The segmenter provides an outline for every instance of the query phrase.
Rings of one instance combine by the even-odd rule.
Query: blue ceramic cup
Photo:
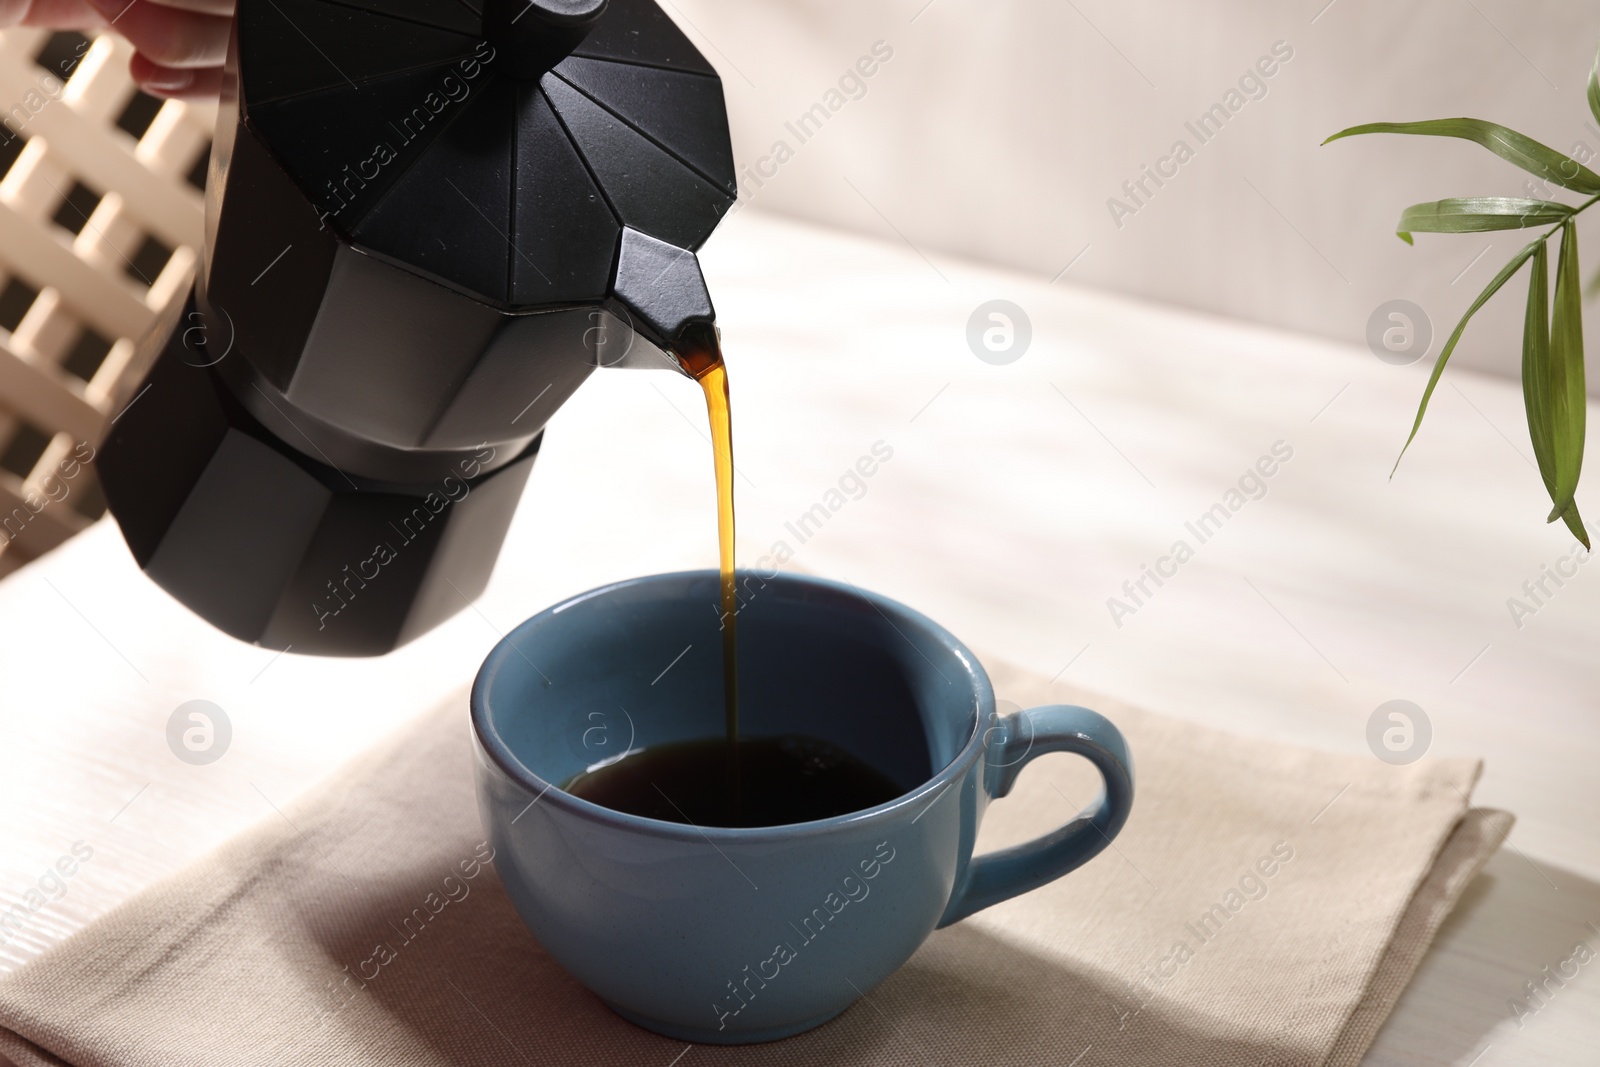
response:
[[[596,763],[651,745],[722,736],[723,708],[717,574],[709,571],[645,577],[590,591],[542,612],[515,629],[487,657],[470,695],[478,797],[502,882],[523,919],[551,956],[625,1018],[656,1032],[696,1043],[752,1043],[800,1033],[841,1013],[907,960],[932,931],[1066,874],[1103,850],[1124,825],[1133,799],[1131,765],[1125,742],[1111,722],[1084,708],[1051,705],[1000,718],[989,680],[973,654],[947,630],[900,603],[828,581],[740,572],[739,654],[742,737],[806,734],[838,745],[904,786],[903,795],[871,809],[819,821],[763,828],[698,827],[624,814],[572,796],[559,787]],[[988,801],[1005,796],[1028,760],[1061,750],[1087,757],[1103,775],[1104,791],[1087,812],[1037,841],[974,858],[974,840]]]

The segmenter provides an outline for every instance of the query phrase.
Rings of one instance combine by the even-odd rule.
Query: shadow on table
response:
[[[1387,1067],[1419,1063],[1464,1064],[1476,1061],[1496,1027],[1514,1023],[1510,1001],[1520,1001],[1538,1014],[1579,1009],[1578,995],[1551,984],[1547,1008],[1528,998],[1523,983],[1543,981],[1546,965],[1553,974],[1581,940],[1593,946],[1600,937],[1587,925],[1600,917],[1600,884],[1572,872],[1532,861],[1509,845],[1498,851],[1462,896],[1366,1057],[1364,1067]]]
[[[1177,1019],[1160,1003],[1138,1011],[1126,985],[1104,975],[1075,972],[968,925],[938,932],[907,965],[836,1020],[804,1035],[771,1044],[739,1047],[695,1046],[691,1062],[735,1065],[1032,1064],[1134,1064],[1314,1062],[1305,1050],[1250,1040],[1247,1020]],[[403,1062],[423,1064],[593,1064],[622,1062],[669,1067],[687,1044],[648,1033],[620,1019],[550,959],[522,925],[500,886],[488,874],[465,901],[445,909],[420,936],[395,947],[392,958],[348,1005],[323,1025],[336,1028],[331,1044],[364,1044],[381,1060],[393,1054],[373,1045],[406,1050]],[[340,915],[337,926],[316,935],[336,966],[371,957],[373,935],[397,940],[392,920],[405,915],[413,898],[397,892]]]

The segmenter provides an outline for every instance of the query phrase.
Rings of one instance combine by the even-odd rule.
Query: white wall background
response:
[[[1063,279],[1359,343],[1378,304],[1401,297],[1423,306],[1434,323],[1433,355],[1465,307],[1528,235],[1422,235],[1411,249],[1391,235],[1400,210],[1409,203],[1460,195],[1525,195],[1523,173],[1471,143],[1374,136],[1318,147],[1327,134],[1358,122],[1470,115],[1503,122],[1566,152],[1581,142],[1600,154],[1600,134],[1584,102],[1584,85],[1600,31],[1600,9],[1571,0],[1198,0],[662,0],[724,75],[740,167],[753,167],[782,139],[796,152],[761,188],[742,180],[751,204],[910,242],[924,252],[973,256],[1053,279],[1072,263]],[[1525,282],[1514,281],[1476,320],[1457,356],[1465,364],[1516,375]],[[881,39],[895,54],[810,142],[803,144],[786,128]],[[1183,127],[1222,97],[1279,40],[1294,54],[1210,143],[1202,145]],[[1105,203],[1183,138],[1195,156],[1119,229]],[[1584,224],[1590,248],[1587,271],[1600,267],[1600,234]]]

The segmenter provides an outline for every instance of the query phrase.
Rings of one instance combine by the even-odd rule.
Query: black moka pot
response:
[[[666,352],[713,329],[714,312],[695,253],[735,201],[736,185],[721,84],[714,70],[652,0],[239,0],[208,182],[205,256],[194,293],[142,342],[154,364],[144,387],[113,425],[96,461],[109,505],[139,565],[167,591],[224,632],[265,647],[329,655],[380,655],[433,628],[483,591],[550,417],[597,366],[679,366]]]

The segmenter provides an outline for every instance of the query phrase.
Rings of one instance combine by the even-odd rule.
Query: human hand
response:
[[[229,36],[234,0],[0,0],[0,27],[19,25],[82,30],[108,27],[128,39],[137,49],[129,68],[136,83],[147,93],[161,97],[214,97],[220,89],[223,62]]]

